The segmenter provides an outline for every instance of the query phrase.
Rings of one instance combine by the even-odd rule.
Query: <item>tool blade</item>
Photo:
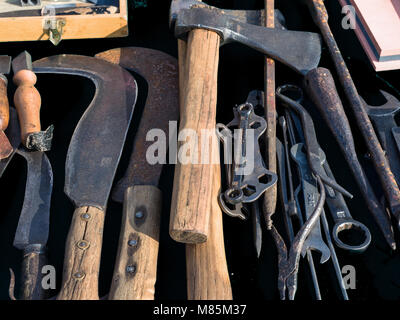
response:
[[[26,51],[24,51],[15,58],[14,58],[12,62],[12,66],[14,74],[21,70],[32,70],[32,59],[30,54]]]
[[[121,155],[137,97],[137,87],[135,79],[128,72],[117,65],[92,57],[73,55],[57,55],[59,56],[48,57],[34,62],[34,72],[39,73],[70,74],[86,77],[92,80],[96,87],[96,93],[93,100],[78,123],[71,140],[67,156],[64,191],[76,207],[91,206],[104,210],[106,206],[114,177]]]
[[[23,250],[27,245],[36,244],[46,245],[48,239],[49,229],[50,208],[53,183],[53,177],[51,165],[45,153],[41,152],[29,152],[22,146],[15,152],[25,158],[28,170],[24,201],[14,241],[14,247]]]
[[[179,93],[178,68],[177,60],[167,54],[156,50],[144,48],[132,48],[113,49],[96,55],[96,57],[112,62],[141,75],[148,82],[148,93],[145,107],[141,119],[138,131],[135,137],[132,156],[128,167],[123,178],[118,183],[114,189],[112,195],[114,200],[122,202],[126,188],[133,185],[152,185],[157,186],[162,172],[163,163],[157,163],[153,164],[149,162],[146,156],[147,151],[154,141],[146,141],[146,136],[153,128],[162,131],[167,136],[170,121],[177,121],[179,116]]]
[[[0,74],[9,74],[11,65],[11,57],[6,55],[0,55]]]

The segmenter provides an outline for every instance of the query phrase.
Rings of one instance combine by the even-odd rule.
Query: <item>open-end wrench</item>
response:
[[[367,104],[364,99],[360,97],[364,105],[364,107],[374,126],[387,157],[389,164],[398,184],[400,183],[400,159],[395,140],[392,133],[392,128],[397,127],[395,116],[400,110],[400,101],[387,92],[380,90],[381,93],[387,101],[384,105],[378,106],[372,106]]]
[[[319,194],[317,184],[309,165],[306,154],[304,151],[304,144],[299,143],[291,147],[291,154],[298,167],[302,185],[302,191],[304,199],[304,205],[305,217],[308,221],[314,211],[319,198]],[[321,253],[320,263],[322,264],[328,261],[331,255],[328,247],[325,243],[322,237],[320,221],[319,220],[311,231],[302,249],[302,254],[304,257],[308,249],[317,251]],[[326,160],[320,156],[320,162],[322,163]]]

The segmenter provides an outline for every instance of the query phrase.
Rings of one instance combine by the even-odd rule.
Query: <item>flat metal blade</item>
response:
[[[82,76],[92,80],[96,88],[95,96],[76,127],[70,143],[66,161],[65,185],[64,190],[76,207],[91,206],[104,210],[106,206],[113,181],[121,155],[137,98],[137,87],[136,82],[129,72],[117,65],[92,57],[73,55],[58,55],[39,60],[33,63],[34,72],[39,73],[67,74]]]
[[[24,51],[15,58],[14,58],[12,62],[12,66],[14,74],[21,70],[32,70],[32,59],[30,54],[26,51]]]
[[[96,57],[118,64],[122,67],[140,74],[148,83],[148,91],[146,103],[141,119],[139,127],[135,137],[133,149],[129,165],[124,176],[118,183],[114,189],[112,196],[115,201],[122,202],[126,188],[133,185],[151,185],[158,186],[159,181],[163,167],[162,163],[151,164],[146,157],[146,152],[154,142],[152,141],[146,141],[146,135],[153,129],[161,130],[168,136],[170,121],[177,121],[179,116],[179,93],[178,66],[177,59],[165,53],[152,49],[131,47],[110,50],[96,55]]]
[[[23,157],[24,157],[27,163],[27,180],[26,184],[24,202],[16,232],[13,245],[22,251],[27,245],[39,244],[45,246],[47,243],[49,231],[50,208],[53,185],[53,177],[51,165],[45,153],[36,151],[31,152],[21,146],[16,152]]]
[[[0,55],[0,74],[9,74],[11,66],[11,57],[6,55]]]

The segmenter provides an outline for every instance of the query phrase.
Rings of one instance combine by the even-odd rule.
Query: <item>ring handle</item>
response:
[[[369,246],[371,242],[371,234],[368,228],[362,223],[352,219],[347,220],[338,222],[334,226],[332,231],[332,235],[333,239],[337,246],[343,249],[356,253],[361,253],[365,251]],[[364,241],[358,245],[352,245],[344,243],[339,237],[339,233],[345,230],[357,230],[363,233],[364,237]]]

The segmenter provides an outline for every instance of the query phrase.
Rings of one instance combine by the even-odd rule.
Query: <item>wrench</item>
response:
[[[395,116],[400,110],[400,101],[390,94],[380,89],[380,91],[387,101],[384,105],[378,106],[371,106],[367,104],[363,98],[361,98],[365,109],[373,124],[376,130],[383,148],[384,149],[392,171],[398,184],[400,183],[400,159],[395,140],[392,133],[392,129],[397,127]]]
[[[330,187],[326,186],[326,202],[335,224],[332,230],[332,237],[335,243],[338,247],[354,253],[362,253],[368,248],[371,242],[371,234],[369,229],[365,225],[358,221],[353,219],[348,208],[343,196],[340,193],[336,192]],[[339,238],[339,234],[345,230],[355,230],[362,233],[364,241],[357,245],[345,243]],[[324,162],[323,168],[328,176],[334,180],[335,178],[327,161]],[[321,148],[320,152],[324,159],[326,159],[325,154]]]
[[[301,175],[302,187],[305,209],[305,215],[307,220],[309,219],[315,209],[319,196],[316,180],[314,178],[311,170],[309,166],[306,153],[304,151],[304,144],[300,143],[295,145],[291,148],[291,154],[299,169],[299,174]],[[320,263],[322,264],[328,261],[331,255],[330,250],[323,240],[321,231],[321,227],[319,219],[316,224],[308,236],[302,249],[303,258],[306,254],[308,249],[317,251],[321,253]],[[321,163],[325,162],[325,159],[320,156],[320,161]]]

